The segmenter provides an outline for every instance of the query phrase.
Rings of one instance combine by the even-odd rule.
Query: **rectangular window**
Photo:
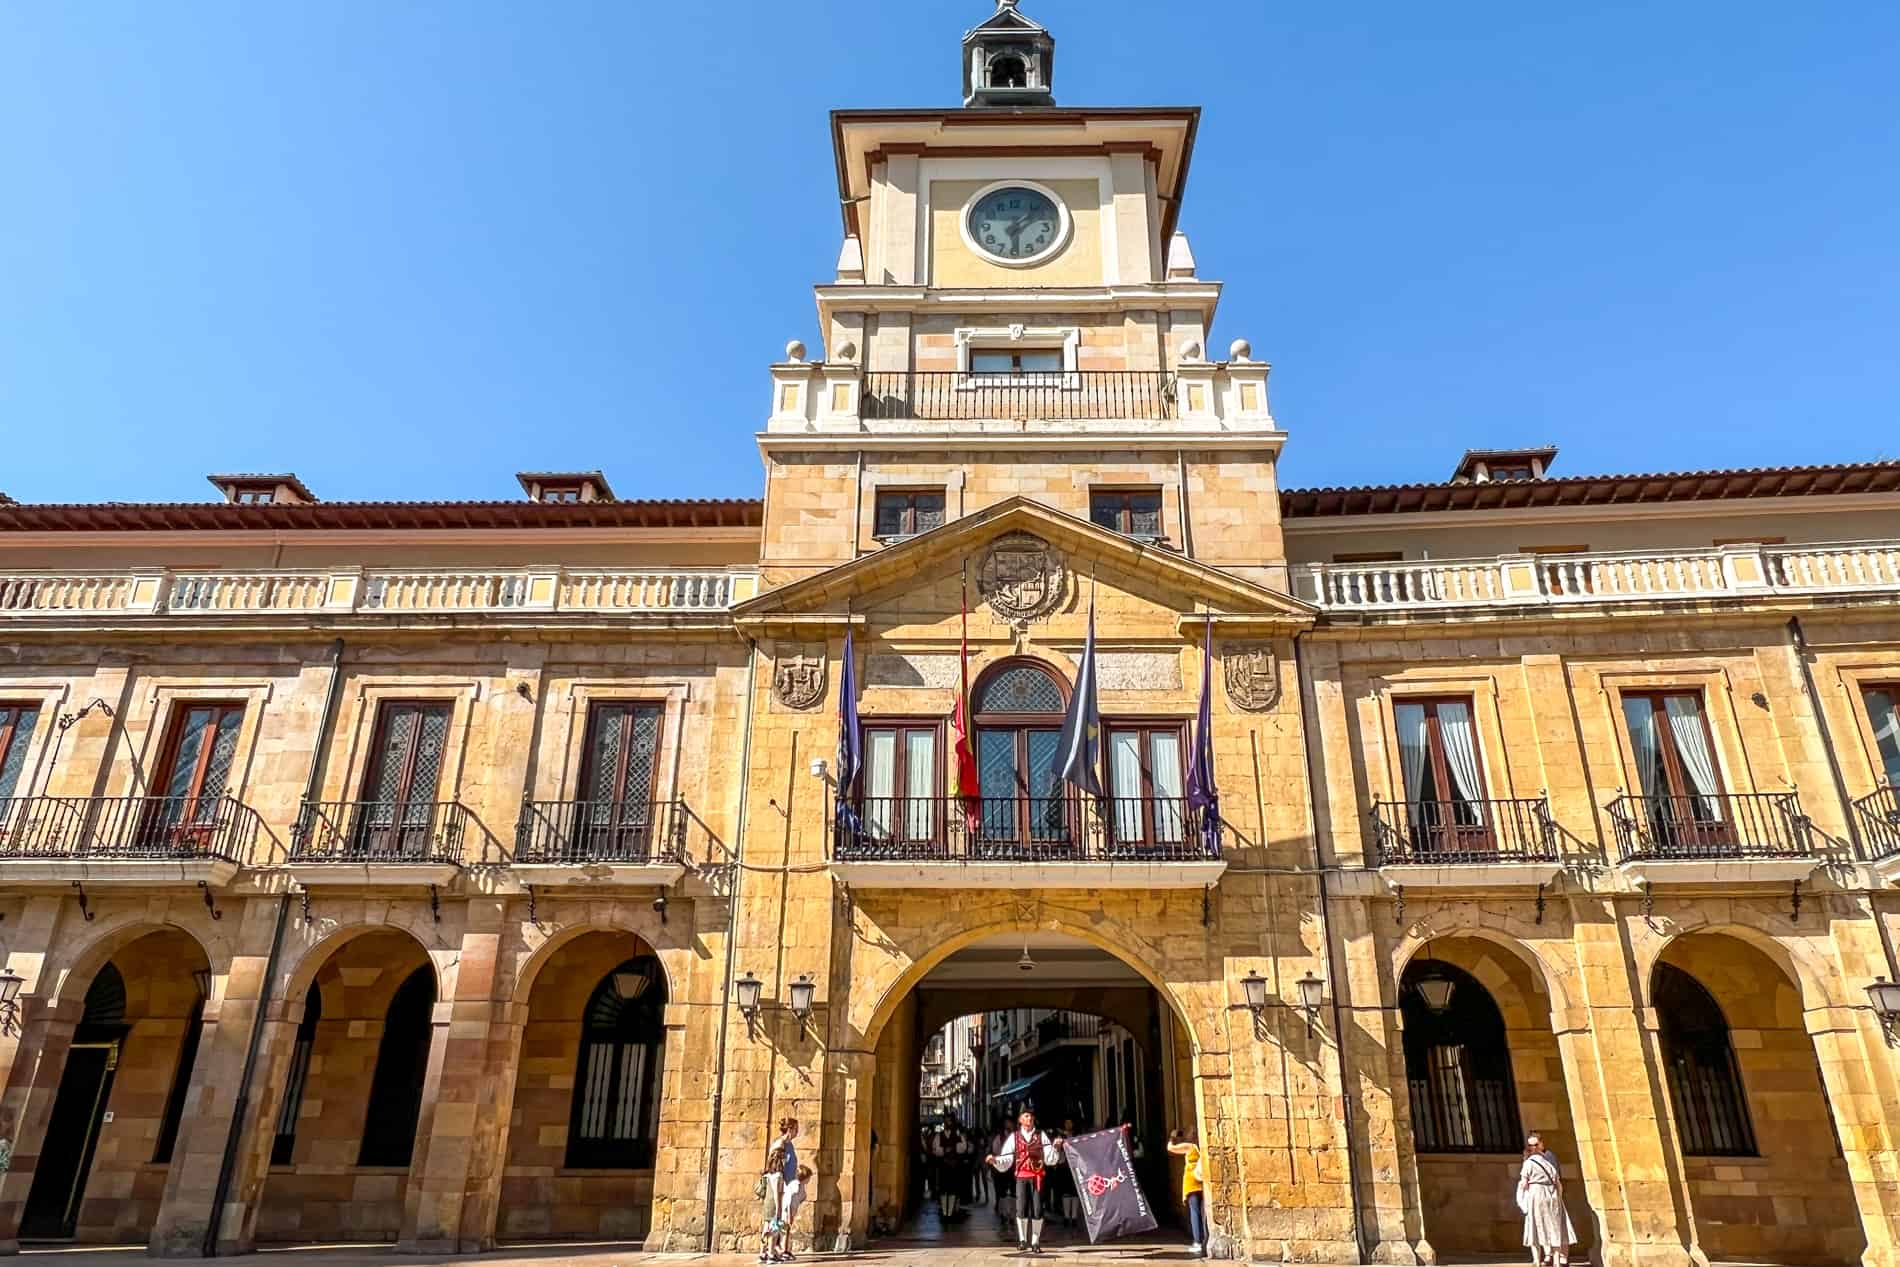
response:
[[[1626,693],[1621,700],[1648,823],[1659,844],[1674,846],[1720,846],[1732,843],[1734,834],[1723,813],[1723,787],[1700,691]]]
[[[589,859],[636,859],[645,857],[650,846],[662,713],[660,704],[625,701],[599,701],[590,705],[578,793],[580,804],[573,844]]]
[[[1883,776],[1889,787],[1900,788],[1900,686],[1884,684],[1864,687],[1863,696],[1873,729]],[[4,794],[4,784],[0,784],[0,794]]]
[[[1161,537],[1161,492],[1156,489],[1093,489],[1090,494],[1090,520],[1097,525],[1128,536],[1156,540]]]
[[[970,348],[969,353],[969,373],[974,374],[997,375],[1014,375],[1062,373],[1064,369],[1064,354],[1061,348],[1039,349],[984,349]]]
[[[234,500],[240,504],[269,504],[275,499],[273,490],[255,489],[239,490]]]
[[[1145,725],[1109,725],[1108,730],[1108,761],[1110,810],[1117,846],[1149,847],[1180,846],[1185,840],[1186,803],[1184,797],[1183,733],[1179,724]]]
[[[369,768],[366,772],[360,799],[366,803],[357,819],[356,847],[375,855],[417,857],[430,854],[436,817],[438,788],[446,757],[447,738],[452,709],[449,703],[387,702],[380,707]]]
[[[1393,704],[1401,771],[1402,797],[1407,807],[1407,828],[1414,848],[1423,851],[1480,851],[1492,848],[1492,836],[1486,813],[1483,772],[1471,697],[1433,699],[1403,699]]]
[[[1488,468],[1489,479],[1499,482],[1516,482],[1533,480],[1534,476],[1533,468],[1527,464],[1497,465]]]
[[[220,806],[231,774],[244,712],[241,702],[180,702],[174,710],[153,786],[158,794],[146,806],[139,843],[160,849],[190,846],[195,838],[211,834],[219,820]]]
[[[887,843],[900,852],[922,850],[942,845],[939,796],[938,723],[932,722],[866,724],[863,731],[863,768],[861,787],[860,812],[867,840]]]
[[[880,491],[876,494],[874,517],[874,537],[884,540],[905,538],[940,527],[945,521],[945,495],[942,489],[923,490],[894,490]]]
[[[37,724],[39,705],[28,703],[0,703],[0,802],[13,797],[19,791],[27,754]]]
[[[1364,564],[1403,561],[1403,551],[1391,550],[1389,551],[1367,551],[1336,553],[1331,557],[1334,564]]]

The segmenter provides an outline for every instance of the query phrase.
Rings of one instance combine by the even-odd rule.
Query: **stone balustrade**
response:
[[[82,616],[434,613],[719,613],[757,592],[757,574],[722,570],[633,569],[544,567],[488,569],[340,569],[207,572],[155,568],[93,573],[0,572],[0,620]]]
[[[1525,605],[1585,606],[1635,601],[1771,595],[1900,591],[1900,540],[1767,546],[1750,544],[1694,549],[1548,555],[1514,554],[1488,559],[1424,560],[1342,564],[1307,564],[1294,569],[1295,594],[1328,611],[1399,612],[1450,608]]]

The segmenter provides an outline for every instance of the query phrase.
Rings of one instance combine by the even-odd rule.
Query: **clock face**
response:
[[[967,214],[967,231],[973,243],[982,251],[1000,260],[1015,262],[1033,259],[1049,253],[1059,244],[1063,227],[1061,207],[1048,195],[1030,188],[1007,186],[988,191],[971,206]]]

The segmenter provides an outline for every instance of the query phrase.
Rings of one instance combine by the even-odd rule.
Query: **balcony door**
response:
[[[1736,834],[1723,813],[1723,790],[1712,738],[1700,692],[1625,693],[1622,703],[1649,827],[1658,846],[1692,850],[1733,846]]]
[[[1114,837],[1112,847],[1123,853],[1177,852],[1186,840],[1186,805],[1183,793],[1183,736],[1179,722],[1148,725],[1110,725],[1108,737],[1108,788]]]
[[[576,844],[588,859],[643,860],[650,850],[662,715],[661,704],[644,702],[599,701],[590,706],[580,784],[583,801],[577,820],[579,828]]]
[[[1900,686],[1889,684],[1866,686],[1863,695],[1873,729],[1875,742],[1885,784],[1892,789],[1900,789]],[[4,773],[0,773],[0,797],[5,795]]]
[[[942,834],[944,823],[939,796],[938,722],[866,722],[863,733],[863,768],[860,818],[863,825],[863,839],[880,857],[940,857],[949,847]]]
[[[234,759],[245,707],[240,702],[179,702],[174,709],[152,787],[157,794],[146,804],[137,839],[139,848],[161,852],[196,852],[215,834]]]
[[[989,856],[1066,856],[1073,845],[1078,808],[1066,794],[1060,776],[1060,735],[1068,692],[1052,671],[1034,661],[1007,661],[986,673],[973,694],[980,796],[978,851]]]
[[[1493,849],[1491,828],[1486,818],[1483,775],[1471,698],[1403,699],[1393,704],[1410,846],[1420,852],[1479,852]]]
[[[418,858],[437,852],[431,847],[439,782],[445,759],[451,707],[448,703],[416,702],[387,702],[380,707],[355,835],[356,848],[372,856]]]

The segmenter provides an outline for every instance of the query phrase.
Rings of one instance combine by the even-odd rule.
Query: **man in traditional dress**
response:
[[[1042,1188],[1047,1167],[1063,1164],[1061,1150],[1048,1134],[1037,1129],[1034,1110],[1026,1107],[1020,1113],[1017,1126],[1006,1138],[1000,1151],[984,1159],[999,1173],[1013,1174],[1015,1181],[1015,1208],[1019,1250],[1038,1255],[1042,1253],[1041,1239],[1044,1222]]]

